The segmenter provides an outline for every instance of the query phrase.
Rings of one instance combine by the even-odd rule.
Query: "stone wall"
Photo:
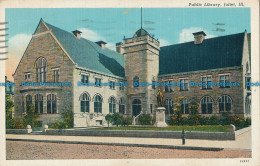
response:
[[[243,82],[242,67],[234,67],[230,68],[226,68],[216,69],[204,71],[200,71],[184,73],[180,73],[169,75],[163,75],[159,76],[159,82],[162,83],[165,81],[171,81],[174,83],[178,83],[181,78],[186,78],[189,80],[189,84],[188,91],[181,91],[179,86],[172,87],[174,92],[165,92],[165,87],[158,87],[163,91],[164,97],[164,101],[167,99],[171,99],[177,102],[177,98],[186,98],[191,102],[189,103],[194,103],[199,104],[199,113],[201,113],[201,105],[200,107],[201,99],[205,96],[210,96],[213,100],[213,114],[218,114],[219,114],[219,110],[218,99],[223,95],[227,95],[231,97],[232,101],[231,112],[242,117],[244,113],[243,100],[244,102],[243,93],[244,84]],[[219,74],[230,74],[230,84],[235,82],[240,84],[240,86],[232,86],[229,88],[221,88],[218,86],[212,86],[212,89],[203,89],[199,86],[190,86],[190,82],[200,83],[203,76],[211,76],[212,80],[212,83],[219,83]],[[203,114],[206,116],[211,116],[212,114]]]
[[[28,46],[20,62],[14,75],[15,89],[15,117],[21,117],[26,107],[26,96],[31,94],[32,98],[33,105],[35,101],[35,95],[39,94],[43,95],[43,110],[44,116],[42,119],[56,120],[59,114],[65,110],[65,107],[72,107],[73,91],[73,71],[74,65],[55,40],[52,35],[48,32],[46,33],[47,30],[43,23],[39,23],[39,29],[37,29]],[[53,82],[53,69],[58,67],[59,71],[59,82],[64,83],[66,82],[71,83],[71,86],[63,87],[59,87],[51,86],[47,87],[39,86],[30,86],[26,87],[20,86],[22,82],[37,82],[36,74],[35,61],[40,57],[46,58],[47,64],[47,82]],[[57,97],[57,115],[51,114],[47,114],[47,94],[55,94]],[[24,73],[31,73],[31,79],[25,80]]]

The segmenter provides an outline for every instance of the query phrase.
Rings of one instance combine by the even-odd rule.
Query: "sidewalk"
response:
[[[6,140],[41,142],[65,143],[76,144],[84,144],[107,145],[113,145],[128,146],[149,147],[166,148],[175,149],[204,150],[217,151],[225,149],[226,150],[238,150],[251,151],[251,127],[236,131],[236,141],[218,141],[206,140],[186,139],[186,144],[182,145],[182,139],[176,139],[154,138],[146,138],[124,137],[103,137],[81,136],[65,136],[43,135],[24,135],[6,134]]]

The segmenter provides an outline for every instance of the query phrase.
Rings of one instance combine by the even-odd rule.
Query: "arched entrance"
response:
[[[140,114],[141,110],[141,101],[138,99],[134,99],[132,103],[132,115],[134,116],[138,116],[136,115]]]

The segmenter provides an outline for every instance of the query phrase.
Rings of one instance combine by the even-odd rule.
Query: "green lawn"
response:
[[[177,131],[185,129],[183,130],[188,131],[207,131],[224,132],[229,131],[229,127],[228,125],[224,126],[220,125],[205,125],[201,126],[170,126],[163,128],[159,128],[152,126],[137,126],[119,127],[111,127],[97,128],[94,130],[162,130]]]

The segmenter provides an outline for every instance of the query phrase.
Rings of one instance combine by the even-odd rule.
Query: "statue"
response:
[[[163,105],[163,95],[161,91],[160,92],[160,88],[157,93],[157,103],[158,107],[162,107]]]

